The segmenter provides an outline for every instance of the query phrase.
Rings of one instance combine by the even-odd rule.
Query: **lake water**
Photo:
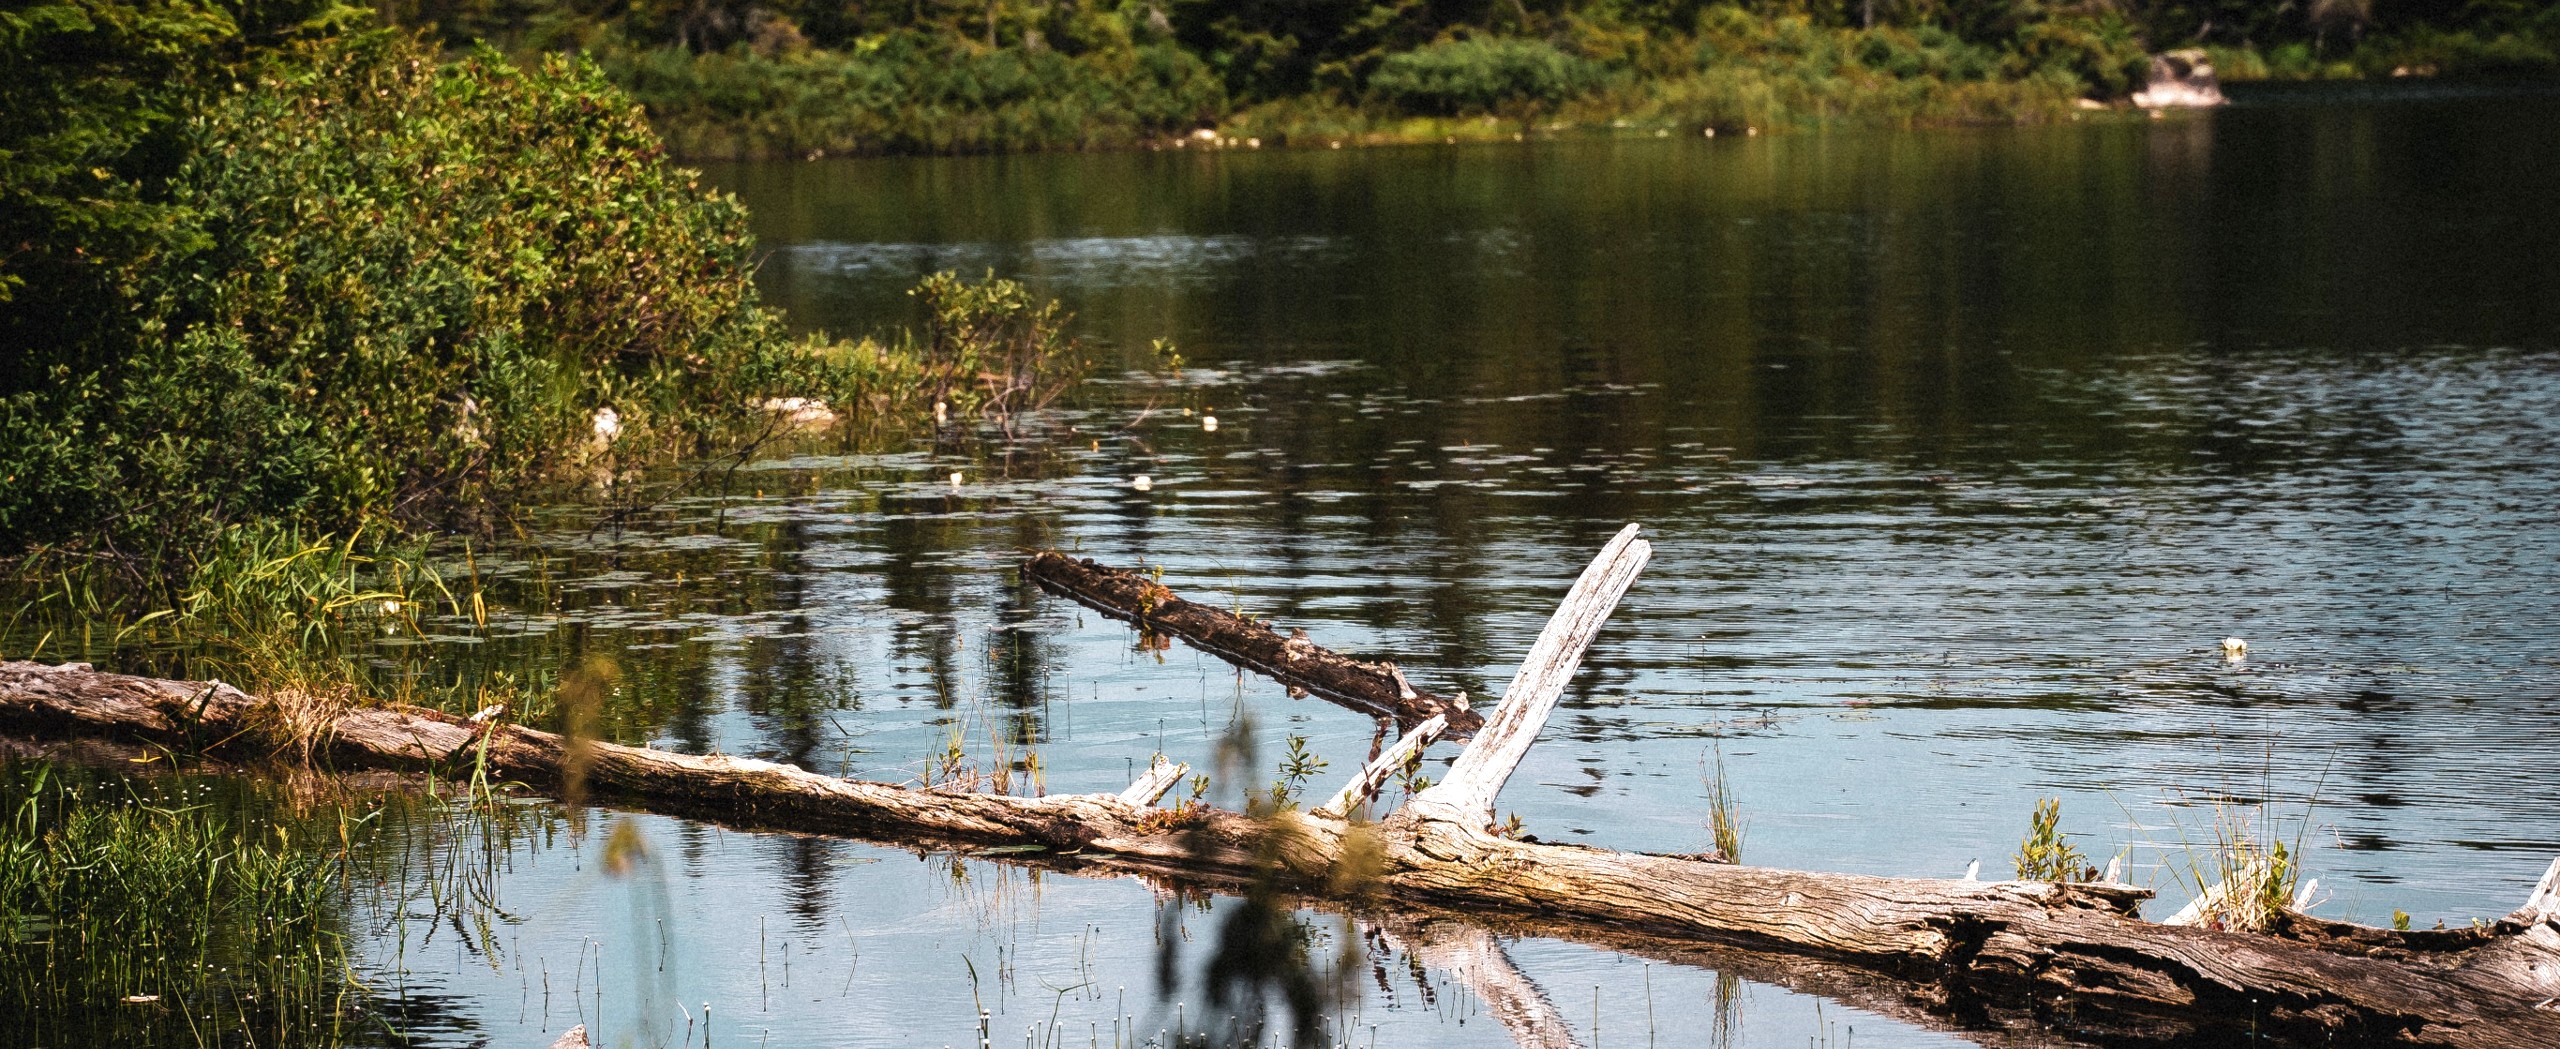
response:
[[[1249,722],[1259,758],[1216,794],[1267,784],[1287,735],[1331,761],[1320,791],[1368,752],[1374,723],[1176,646],[1144,652],[1125,627],[1024,586],[1011,567],[1039,546],[1161,570],[1174,589],[1403,666],[1428,688],[1496,694],[1572,577],[1612,530],[1641,521],[1657,551],[1499,803],[1540,837],[1651,851],[1704,846],[1704,772],[1721,758],[1746,816],[1750,863],[1917,876],[2005,876],[2036,799],[2062,798],[2063,827],[2097,863],[2119,855],[2165,915],[2219,818],[2246,818],[2301,846],[2329,917],[2461,922],[2508,912],[2560,848],[2560,221],[2560,98],[2266,94],[2217,113],[2012,130],[1573,140],[1479,147],[826,162],[712,169],[756,214],[766,291],[804,328],[862,332],[912,316],[905,289],[936,268],[1017,276],[1074,307],[1109,376],[1068,447],[1008,458],[986,445],[768,461],[618,532],[573,507],[549,518],[548,560],[493,563],[495,575],[561,579],[558,609],[501,617],[485,640],[433,649],[448,670],[608,654],[624,675],[610,719],[617,737],[903,781],[958,733],[972,754],[1037,749],[1048,791],[1117,790],[1155,750],[1210,768],[1220,739]],[[367,949],[372,982],[416,1002],[413,1032],[429,1044],[535,1046],[583,1018],[614,1044],[974,1045],[983,1004],[997,1045],[1119,1045],[1166,1028],[1225,1030],[1197,975],[1225,902],[1160,904],[1162,888],[853,843],[600,813],[503,848],[505,924],[486,939],[382,910]],[[1965,1045],[1843,979],[1748,960],[1633,953],[1500,928],[1507,956],[1585,1044]],[[1510,1044],[1474,990],[1401,947],[1481,931],[1404,929],[1387,941],[1333,913],[1306,915],[1319,955],[1352,990],[1327,1020],[1331,1040],[1394,1047]],[[650,859],[613,878],[598,857],[614,820],[635,829]],[[1173,338],[1191,363],[1178,380],[1140,372],[1151,338]],[[1183,944],[1177,993],[1158,996],[1162,943]]]

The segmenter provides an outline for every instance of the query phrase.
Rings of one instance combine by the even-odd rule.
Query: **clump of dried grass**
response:
[[[2201,843],[2180,826],[2181,837],[2190,842],[2182,861],[2170,864],[2171,872],[2197,892],[2195,898],[2168,922],[2252,933],[2270,928],[2286,911],[2295,909],[2302,883],[2299,859],[2310,822],[2308,806],[2294,829],[2292,843],[2286,842],[2279,818],[2268,803],[2246,804],[2225,797],[2212,801],[2213,818]]]
[[[254,712],[253,733],[279,757],[287,757],[300,766],[313,767],[325,753],[334,737],[336,721],[356,704],[356,689],[349,683],[328,684],[298,683],[269,690],[264,697],[265,702]]]

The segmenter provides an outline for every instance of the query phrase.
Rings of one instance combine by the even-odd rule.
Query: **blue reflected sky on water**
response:
[[[520,633],[615,655],[626,677],[613,725],[621,737],[904,780],[958,730],[972,749],[1037,747],[1050,791],[1115,789],[1156,749],[1203,766],[1240,718],[1258,737],[1262,778],[1291,733],[1343,770],[1368,750],[1375,726],[1182,649],[1140,651],[1120,625],[1026,589],[1009,567],[1041,545],[1164,570],[1166,583],[1358,653],[1393,656],[1427,685],[1496,693],[1580,563],[1620,523],[1644,522],[1657,554],[1500,802],[1544,838],[1658,851],[1704,844],[1702,770],[1721,753],[1745,809],[1753,863],[1920,876],[2004,871],[2036,798],[2062,797],[2065,829],[2177,903],[2182,870],[2228,800],[2302,842],[2332,917],[2463,921],[2514,907],[2560,843],[2560,662],[2560,230],[2560,114],[2549,97],[2239,106],[2210,116],[2017,130],[1538,143],[1515,147],[838,162],[713,169],[758,215],[766,289],[803,327],[858,332],[910,316],[904,287],[937,267],[1020,276],[1074,306],[1114,375],[1062,452],[1006,460],[983,448],[775,458],[619,534],[564,514],[549,554],[570,592]],[[865,998],[792,997],[770,1026],[794,1044],[963,1044],[971,1016],[961,958],[1019,949],[1013,1032],[1098,943],[1103,985],[1148,986],[1156,908],[1146,887],[641,818],[665,856],[663,903],[691,958],[665,997],[726,1002],[748,995],[751,917],[793,926],[796,980],[843,980],[830,928],[848,924],[885,973],[855,980]],[[524,857],[527,933],[610,936],[642,890],[606,882],[558,847]],[[1629,989],[1631,956],[1532,936],[1509,954],[1575,1023]],[[1361,1015],[1387,1018],[1379,1044],[1500,1044],[1498,1028],[1371,991]],[[1843,1007],[1751,982],[1738,1045],[1796,1045]],[[1648,974],[1689,1037],[1712,1027],[1713,972],[1657,961]],[[1178,381],[1136,372],[1152,337],[1173,336],[1193,363]],[[1866,1016],[1861,1043],[1942,1045],[1947,1036]],[[458,962],[455,989],[509,980]],[[988,922],[989,899],[1038,917]]]

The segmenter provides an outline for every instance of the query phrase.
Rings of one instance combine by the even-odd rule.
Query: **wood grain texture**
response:
[[[1364,713],[1393,717],[1404,730],[1436,716],[1445,718],[1452,737],[1466,737],[1482,725],[1484,717],[1468,709],[1461,698],[1445,697],[1410,687],[1393,665],[1348,658],[1316,645],[1299,630],[1285,637],[1270,626],[1213,607],[1185,600],[1147,576],[1046,550],[1026,560],[1021,571],[1038,585],[1150,632],[1179,638],[1230,663]]]
[[[1326,802],[1311,811],[1314,816],[1346,819],[1381,789],[1427,747],[1441,737],[1446,727],[1446,717],[1435,716],[1408,731],[1384,752],[1363,766],[1344,787]]]
[[[2543,1004],[2560,993],[2560,926],[2548,919],[2456,934],[2300,927],[2270,936],[2147,923],[2130,912],[2145,892],[2127,887],[1893,878],[1756,868],[1496,837],[1472,814],[1416,802],[1369,828],[1314,814],[1154,810],[1112,794],[1017,797],[844,780],[773,762],[583,742],[503,721],[477,726],[434,711],[387,707],[344,712],[324,751],[340,763],[460,774],[477,764],[518,780],[734,825],[947,846],[1034,845],[1076,867],[1233,884],[1274,873],[1308,893],[1546,919],[1555,933],[1641,934],[1773,950],[1857,966],[1903,980],[1912,999],[1961,1017],[2001,1009],[2083,1036],[2182,1043],[2253,1038],[2275,1045],[2560,1046],[2560,1015]],[[23,663],[0,663],[0,726],[140,740],[173,748],[262,752],[263,701],[221,684],[164,681]],[[1515,995],[1521,1018],[1537,1020],[1536,1002]]]
[[[1160,753],[1152,758],[1149,768],[1135,779],[1132,784],[1118,795],[1120,801],[1133,806],[1151,805],[1157,801],[1190,771],[1187,763],[1172,762]]]
[[[1532,746],[1592,641],[1651,557],[1651,545],[1639,537],[1640,525],[1630,524],[1622,528],[1583,571],[1541,633],[1490,716],[1441,782],[1421,792],[1414,803],[1447,807],[1452,818],[1473,818],[1488,825],[1494,818],[1494,804],[1502,786]]]

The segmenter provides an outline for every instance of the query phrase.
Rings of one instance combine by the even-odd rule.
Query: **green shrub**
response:
[[[1644,85],[1650,101],[1637,112],[1693,126],[1733,129],[1774,125],[1782,121],[1855,120],[1880,123],[2006,123],[2044,119],[2063,111],[2086,88],[2066,62],[2030,65],[1994,47],[1968,41],[1937,27],[1852,29],[1822,27],[1801,16],[1763,17],[1733,6],[1717,6],[1701,14],[1693,72]]]
[[[987,50],[919,33],[897,33],[863,41],[853,49],[765,55],[743,47],[703,55],[676,48],[605,48],[600,55],[613,78],[639,100],[678,151],[687,156],[740,158],[826,154],[945,153],[1122,146],[1190,128],[1221,113],[1226,98],[1217,78],[1202,60],[1168,43],[1104,47],[1072,55],[1053,50]]]
[[[1477,37],[1436,43],[1385,57],[1369,79],[1368,90],[1378,99],[1409,112],[1442,115],[1465,115],[1549,107],[1600,87],[1604,78],[1600,66],[1542,41],[1500,37]]]
[[[240,56],[328,23],[326,1],[290,0],[240,7],[202,0],[35,0],[0,7],[0,260],[0,304],[16,304],[0,313],[0,349],[86,329],[100,320],[84,299],[154,253],[183,249],[189,241],[182,211],[153,190],[184,158],[184,118],[236,82]],[[23,380],[21,362],[0,353],[0,383]]]
[[[2060,798],[2040,800],[2036,803],[2029,830],[2014,858],[2016,875],[2020,880],[2054,882],[2094,882],[2102,875],[2058,829]]]
[[[2368,76],[2431,75],[2505,76],[2547,74],[2560,69],[2560,14],[2546,20],[2551,31],[2546,37],[2524,32],[2490,34],[2461,31],[2447,32],[2423,27],[2394,38],[2370,41],[2357,55],[2359,71]]]
[[[601,452],[591,419],[603,408],[618,414],[617,455],[697,437],[743,415],[750,400],[802,380],[807,368],[754,297],[750,243],[741,209],[665,163],[655,134],[589,62],[549,58],[526,70],[484,50],[446,64],[405,40],[377,37],[294,53],[186,124],[186,161],[153,190],[181,220],[185,248],[154,253],[84,306],[118,321],[81,339],[31,346],[0,401],[0,551],[56,544],[170,571],[230,521],[277,520],[343,528],[369,521],[436,523],[472,517],[492,498],[585,466]]]
[[[2150,59],[2131,25],[2117,16],[2091,17],[2074,15],[2030,22],[2018,28],[2013,47],[2012,72],[2020,78],[2041,74],[2065,76],[2080,82],[2093,97],[2120,98],[2146,84]]]

